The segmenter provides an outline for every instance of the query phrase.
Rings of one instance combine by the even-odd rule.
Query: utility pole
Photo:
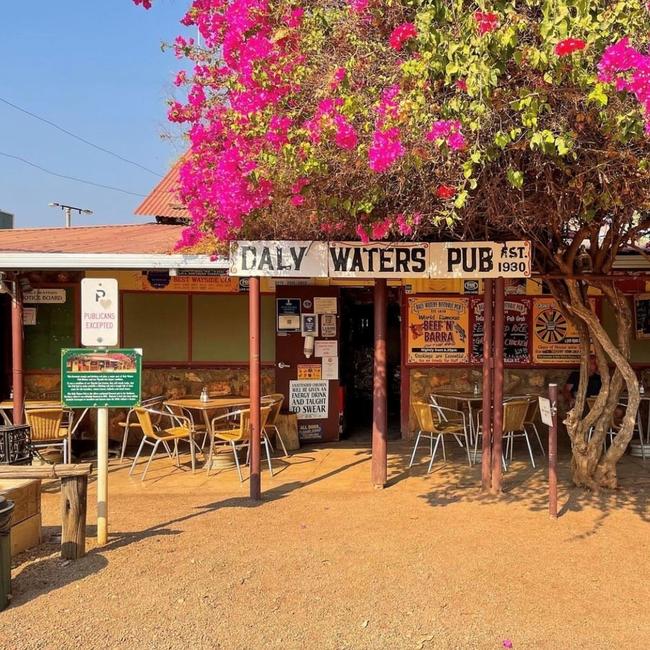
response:
[[[70,229],[71,225],[71,214],[73,210],[81,214],[92,215],[94,211],[87,209],[83,209],[78,207],[61,204],[57,202],[49,203],[49,207],[58,207],[62,209],[64,213],[65,217],[65,227]]]

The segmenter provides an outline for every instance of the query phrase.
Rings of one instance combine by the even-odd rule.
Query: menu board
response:
[[[636,295],[634,299],[635,311],[635,319],[636,339],[650,339],[650,294],[644,294]]]
[[[530,343],[530,300],[526,298],[517,298],[504,301],[504,319],[505,323],[504,336],[504,361],[508,364],[527,364],[531,362]],[[471,300],[472,324],[472,334],[471,361],[475,363],[481,363],[483,359],[484,321],[484,303],[482,298]]]
[[[467,363],[469,359],[469,303],[466,298],[426,297],[408,297],[407,363],[413,364],[456,363]]]
[[[574,364],[580,362],[580,343],[577,331],[559,310],[555,299],[547,297],[532,298],[533,306],[532,310],[533,336],[533,362],[537,364]]]

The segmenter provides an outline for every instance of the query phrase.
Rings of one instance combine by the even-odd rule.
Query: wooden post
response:
[[[497,278],[495,284],[494,319],[494,359],[493,390],[493,432],[491,492],[498,495],[502,488],[502,449],[503,427],[503,398],[504,376],[504,329],[505,325],[504,302],[504,278]]]
[[[558,390],[557,384],[549,384],[549,396],[552,419],[552,426],[549,427],[548,452],[548,471],[549,493],[549,513],[550,517],[556,519],[558,515],[557,500],[557,412]]]
[[[97,413],[97,524],[97,545],[102,546],[106,544],[108,540],[108,427],[108,408],[98,408]]]
[[[14,292],[12,298],[11,318],[12,340],[12,380],[13,402],[13,424],[24,424],[24,386],[23,363],[23,313],[22,292],[19,284],[16,280],[14,283]]]
[[[250,400],[251,404],[250,413],[250,498],[254,500],[261,500],[261,483],[260,468],[261,446],[261,387],[260,364],[260,279],[252,276],[249,281],[249,364]]]
[[[61,511],[62,521],[61,558],[73,560],[85,556],[85,546],[88,475],[64,477],[61,480]]]
[[[372,467],[371,472],[373,485],[377,488],[384,488],[387,478],[387,391],[386,358],[387,299],[387,284],[385,279],[376,279],[374,285],[374,362],[373,385],[373,418],[372,441]]]
[[[489,491],[491,486],[492,425],[492,384],[493,362],[493,309],[494,283],[492,279],[485,279],[484,284],[484,322],[483,345],[483,382],[482,405],[482,446],[481,469],[481,482],[482,490]]]

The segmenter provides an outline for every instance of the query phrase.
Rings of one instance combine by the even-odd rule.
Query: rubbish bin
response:
[[[4,610],[10,601],[11,591],[11,549],[10,534],[12,514],[14,509],[14,502],[8,500],[4,497],[0,495],[0,610]]]

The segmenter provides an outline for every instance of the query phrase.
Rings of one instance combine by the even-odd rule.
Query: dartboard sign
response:
[[[559,343],[564,339],[567,333],[567,322],[564,316],[556,309],[548,309],[538,314],[535,323],[535,332],[537,336],[546,343]]]

